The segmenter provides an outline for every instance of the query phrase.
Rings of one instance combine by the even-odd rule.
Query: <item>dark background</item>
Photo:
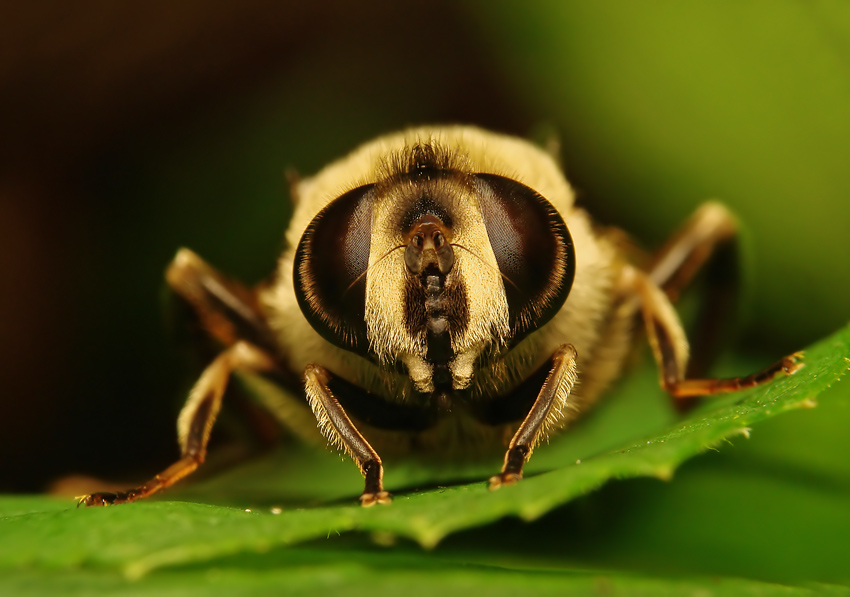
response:
[[[0,9],[0,406],[0,491],[37,491],[66,473],[132,477],[131,471],[153,472],[176,456],[174,418],[196,370],[185,370],[165,310],[163,270],[178,246],[189,246],[221,269],[253,284],[270,273],[277,257],[288,211],[287,166],[308,175],[362,141],[405,125],[461,121],[533,138],[556,132],[562,141],[564,164],[584,203],[603,222],[622,225],[649,246],[658,245],[702,200],[721,198],[739,214],[747,231],[745,310],[736,345],[768,360],[803,346],[845,323],[850,285],[850,206],[846,166],[850,155],[850,10],[842,4],[638,3],[525,3],[515,9],[488,2],[369,3],[189,2],[110,3],[84,0],[73,4],[22,2]]]

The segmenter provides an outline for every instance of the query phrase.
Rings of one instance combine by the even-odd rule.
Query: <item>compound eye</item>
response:
[[[300,308],[313,328],[327,340],[339,347],[365,355],[368,348],[365,319],[366,272],[369,260],[372,226],[373,185],[367,185],[348,192],[328,204],[312,221],[303,235],[296,250],[294,269],[295,292]]]
[[[491,174],[476,174],[476,183],[485,226],[499,269],[503,276],[514,343],[548,322],[562,306],[570,291],[575,273],[575,253],[572,240],[566,225],[551,203],[534,190],[514,180]]]

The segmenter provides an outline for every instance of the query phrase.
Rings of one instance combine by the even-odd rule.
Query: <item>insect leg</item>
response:
[[[329,388],[330,374],[327,370],[317,365],[309,365],[305,370],[306,391],[309,402],[324,435],[333,443],[343,448],[352,458],[360,469],[365,479],[364,491],[360,498],[361,505],[368,507],[377,504],[391,504],[391,495],[382,488],[383,467],[380,457],[352,422],[344,409]]]
[[[177,253],[166,271],[166,279],[170,287],[193,308],[207,332],[221,344],[228,346],[239,340],[246,340],[272,354],[278,349],[260,307],[256,290],[248,288],[237,281],[226,277],[189,249],[182,248]]]
[[[722,379],[701,379],[689,378],[686,374],[689,352],[687,340],[678,318],[666,294],[647,276],[635,270],[633,279],[637,293],[641,301],[641,307],[651,347],[660,371],[660,383],[665,390],[677,399],[731,392],[759,385],[771,380],[781,374],[792,374],[803,366],[801,352],[787,356],[761,371],[747,376]]]
[[[206,368],[190,393],[189,397],[178,418],[178,435],[181,448],[181,458],[156,476],[140,486],[116,493],[96,493],[80,498],[79,505],[98,506],[130,502],[145,498],[172,485],[193,472],[203,463],[211,430],[220,409],[223,395],[230,376],[234,371],[257,372],[271,371],[276,368],[273,359],[262,350],[244,341],[238,341],[223,352]]]
[[[571,344],[565,344],[558,349],[552,357],[553,365],[532,406],[512,438],[506,453],[501,473],[490,478],[489,483],[490,489],[496,489],[504,485],[514,484],[522,478],[522,468],[543,435],[546,427],[552,420],[550,414],[554,408],[559,410],[565,406],[570,393],[577,379],[576,350]]]
[[[704,375],[719,350],[723,340],[732,332],[740,282],[741,264],[737,221],[724,205],[714,202],[709,202],[702,205],[669,240],[655,256],[648,274],[654,283],[663,289],[672,302],[676,302],[681,292],[691,284],[696,276],[700,276],[698,310],[692,335],[692,352],[688,363],[687,377],[698,377]]]
[[[668,241],[655,256],[648,274],[654,283],[662,288],[674,300],[712,256],[719,246],[732,241],[737,237],[737,222],[725,206],[715,202],[709,202],[700,206],[687,222]]]

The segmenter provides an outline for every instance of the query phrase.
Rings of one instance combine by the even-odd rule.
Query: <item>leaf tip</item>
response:
[[[143,577],[151,570],[152,566],[150,566],[145,562],[133,562],[124,567],[123,572],[123,576],[129,581],[138,581]]]
[[[416,537],[417,542],[426,550],[430,550],[434,549],[445,536],[445,532],[433,530],[428,532],[420,532]]]
[[[674,475],[675,470],[674,466],[670,465],[665,465],[657,467],[653,472],[653,475],[660,480],[667,482],[671,481]]]
[[[397,535],[388,531],[374,531],[369,535],[373,543],[381,547],[393,547],[397,542]]]

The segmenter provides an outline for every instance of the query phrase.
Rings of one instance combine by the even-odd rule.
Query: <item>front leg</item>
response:
[[[514,484],[522,478],[522,469],[537,444],[548,435],[551,426],[555,426],[563,410],[567,406],[570,393],[577,380],[576,349],[568,343],[557,349],[552,358],[552,366],[532,406],[512,438],[506,453],[501,473],[492,477],[489,481],[489,489],[497,489],[503,485]]]
[[[329,388],[330,376],[327,370],[317,365],[309,365],[305,372],[306,391],[309,402],[323,434],[334,444],[349,454],[358,466],[365,479],[365,487],[359,501],[365,508],[377,504],[389,504],[392,500],[390,494],[382,486],[383,468],[380,457],[356,427]]]

